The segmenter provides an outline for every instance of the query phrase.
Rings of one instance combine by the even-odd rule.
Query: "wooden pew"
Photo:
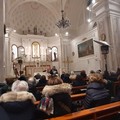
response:
[[[72,90],[74,94],[74,91],[79,90],[86,89],[87,87],[87,85],[83,85],[85,86],[80,86],[72,87]],[[45,86],[39,86],[41,87],[36,87],[37,90],[42,91],[44,87]]]
[[[118,114],[120,110],[120,101],[118,102],[116,102],[100,106],[89,109],[83,110],[69,114],[64,115],[59,117],[49,119],[52,120],[106,120],[104,119],[109,120],[111,120],[111,116],[112,117]]]
[[[81,94],[77,94],[71,95],[72,102],[73,101],[80,100],[84,98],[85,98],[86,94],[87,93],[79,93]],[[36,105],[37,105],[41,102],[39,101],[37,101],[33,104]]]
[[[82,89],[86,89],[87,87],[87,85],[82,85],[84,86],[76,86],[72,87],[72,90]]]
[[[117,90],[119,86],[120,88],[120,81],[117,81],[113,83],[113,93],[115,97],[117,94]]]
[[[75,94],[77,92],[78,93],[79,92],[86,91],[87,87],[87,85],[82,85],[84,86],[78,86],[72,87],[72,94]]]
[[[73,101],[80,100],[84,98],[85,98],[86,94],[87,93],[81,93],[79,94],[75,94],[71,95],[72,102]]]

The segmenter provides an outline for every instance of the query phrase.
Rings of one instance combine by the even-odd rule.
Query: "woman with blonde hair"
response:
[[[93,75],[92,73],[89,77],[89,83],[87,87],[86,96],[84,100],[83,99],[83,104],[84,108],[90,108],[101,105],[106,104],[110,102],[110,95],[108,91],[105,87],[105,84],[101,74],[95,73]]]
[[[62,79],[61,79],[58,77],[50,76],[52,77],[49,77],[47,84],[43,89],[42,93],[46,98],[47,96],[47,103],[49,100],[50,105],[47,105],[51,107],[47,109],[46,107],[46,110],[50,110],[46,112],[48,113],[48,114],[53,117],[56,116],[58,116],[66,114],[72,112],[72,101],[70,96],[72,87],[71,85],[67,83],[63,83]],[[45,106],[43,107],[45,108]]]

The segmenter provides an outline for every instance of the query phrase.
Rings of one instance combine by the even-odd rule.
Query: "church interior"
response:
[[[67,72],[74,71],[78,72],[84,69],[88,74],[92,70],[99,70],[105,71],[107,66],[107,71],[115,71],[119,68],[120,60],[120,55],[116,52],[119,51],[119,35],[120,27],[119,29],[120,21],[119,15],[120,13],[119,4],[119,0],[111,0],[107,1],[101,0],[84,0],[48,0],[36,0],[38,1],[30,0],[23,0],[19,1],[15,0],[11,0],[7,1],[2,1],[1,4],[1,58],[0,66],[1,70],[0,75],[3,79],[7,76],[14,76],[13,67],[17,67],[18,71],[24,71],[27,75],[32,73],[32,75],[36,72],[43,72],[46,68],[54,66],[58,69],[59,73],[62,73],[63,70]],[[93,40],[100,41],[106,41],[109,45],[108,51],[109,53],[105,55],[104,52],[102,54],[101,47],[102,45]],[[60,20],[62,20],[62,16],[64,20],[68,20],[67,26],[64,26],[64,23],[59,23]],[[17,64],[19,59],[22,59],[22,65]],[[30,70],[25,71],[25,68]],[[63,13],[61,12],[63,9]]]
[[[120,55],[118,51],[120,50],[120,39],[120,0],[0,0],[0,53],[1,57],[0,62],[0,83],[4,83],[6,79],[7,80],[13,80],[17,79],[23,75],[28,78],[37,75],[45,75],[47,79],[51,73],[52,68],[56,69],[52,73],[56,72],[57,76],[60,76],[62,78],[63,73],[70,74],[74,74],[75,76],[84,72],[88,76],[94,72],[98,72],[104,76],[105,82],[109,83],[108,87],[110,92],[113,84],[114,84],[111,94],[115,97],[116,91],[119,92],[120,83],[116,80],[120,80]],[[72,99],[76,99],[75,95]],[[66,119],[62,117],[58,119]],[[87,84],[89,83],[87,80]],[[96,118],[93,120],[97,120]]]

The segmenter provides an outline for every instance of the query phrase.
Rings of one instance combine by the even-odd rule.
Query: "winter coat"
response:
[[[101,83],[95,82],[93,82],[89,84],[87,88],[86,95],[85,99],[83,100],[83,104],[85,108],[90,108],[101,105],[105,104],[110,102],[110,97],[109,93],[107,89],[105,89],[104,85]]]
[[[53,98],[54,110],[54,114],[51,116],[54,117],[66,114],[72,112],[72,101],[70,95],[71,91],[71,87],[72,88],[70,84],[64,83],[56,85],[48,85],[50,86],[46,85],[43,89],[42,94],[45,96],[52,98]]]
[[[34,110],[35,110],[33,102],[35,102],[36,101],[34,97],[31,93],[25,91],[23,92],[10,92],[3,94],[0,98],[0,107],[1,107],[0,111],[1,109],[0,113],[1,115],[1,111],[4,112],[5,115],[4,116],[3,120],[7,120],[5,117],[9,118],[8,120],[34,120],[35,115],[34,114]]]

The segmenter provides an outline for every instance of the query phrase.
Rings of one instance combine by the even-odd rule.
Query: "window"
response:
[[[52,61],[57,61],[58,59],[58,48],[54,46],[53,48],[52,46]]]
[[[11,50],[12,54],[11,55],[11,59],[12,61],[16,59],[18,56],[17,51],[17,47],[14,43],[14,45],[12,45]]]
[[[40,46],[38,42],[33,42],[32,45],[32,56],[33,58],[37,58],[40,57]]]
[[[25,48],[23,46],[19,46],[18,49],[18,57],[24,57],[25,53]]]

